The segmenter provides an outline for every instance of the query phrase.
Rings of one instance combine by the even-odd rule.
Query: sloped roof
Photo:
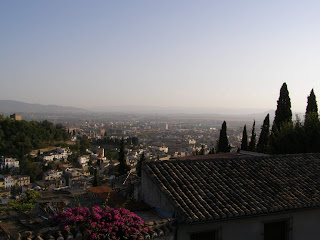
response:
[[[145,163],[143,169],[168,198],[176,209],[181,221],[192,222],[200,222],[234,218],[295,210],[320,206],[320,154],[301,154],[297,155],[279,155],[255,157],[193,160],[177,160]]]
[[[171,159],[182,160],[190,160],[207,159],[225,158],[233,158],[241,156],[239,153],[235,152],[232,153],[230,152],[226,153],[220,153],[216,154],[200,155],[190,156],[178,157],[174,157]]]

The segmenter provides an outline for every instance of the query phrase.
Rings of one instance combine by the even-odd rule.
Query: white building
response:
[[[78,163],[83,167],[87,166],[89,161],[89,157],[87,156],[82,156],[78,158]]]
[[[2,156],[0,160],[0,168],[2,169],[8,167],[9,169],[12,168],[19,168],[19,161],[17,159],[13,158],[6,158]]]
[[[53,155],[48,155],[50,156],[45,156],[43,157],[43,161],[53,161],[54,157]]]
[[[67,160],[68,156],[68,154],[66,153],[60,153],[62,154],[58,153],[60,154],[52,154],[48,156],[44,156],[43,159],[43,161],[47,161],[60,160],[62,159]]]
[[[166,147],[162,146],[164,147],[159,147],[159,151],[166,153],[168,153],[168,147]]]
[[[0,175],[0,179],[3,179],[4,181],[4,187],[7,188],[12,188],[10,187],[14,186],[14,179],[10,176],[12,175]]]
[[[50,170],[46,172],[43,175],[43,180],[61,180],[62,175],[62,171],[54,170]]]

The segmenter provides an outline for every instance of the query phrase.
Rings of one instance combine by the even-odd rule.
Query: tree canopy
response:
[[[271,132],[269,144],[269,149],[271,153],[275,153],[279,154],[282,153],[286,153],[287,150],[291,153],[293,149],[288,149],[292,147],[288,142],[294,139],[285,139],[288,137],[293,137],[293,132],[294,127],[292,121],[291,101],[289,95],[287,84],[284,82],[280,90],[280,94],[279,98],[277,102],[277,108],[275,112],[275,116]]]
[[[309,96],[308,96],[307,100],[307,104],[305,117],[307,118],[307,115],[313,113],[317,116],[315,117],[318,118],[318,108],[315,93],[314,95],[314,90],[312,89]]]
[[[273,128],[275,128],[278,130],[280,130],[281,124],[289,122],[293,122],[292,121],[291,100],[290,99],[288,90],[286,82],[285,84],[284,82],[280,90],[280,94],[279,98],[277,102],[277,108],[275,112],[275,116],[273,126]],[[272,130],[275,131],[275,129]]]
[[[55,141],[64,141],[69,139],[69,135],[62,125],[59,124],[55,126],[54,124],[48,121],[44,121],[40,122],[34,121],[28,122],[23,120],[19,121],[14,120],[7,118],[0,121],[0,154],[6,156],[17,157],[21,157],[27,154],[32,150],[38,148],[44,147],[47,143]]]
[[[269,153],[274,154],[306,153],[311,152],[320,152],[320,124],[318,112],[318,108],[315,95],[313,89],[311,90],[310,94],[307,99],[308,101],[306,109],[305,119],[304,124],[298,117],[293,123],[291,117],[290,100],[288,92],[285,83],[281,89],[275,119],[272,128],[269,144]]]

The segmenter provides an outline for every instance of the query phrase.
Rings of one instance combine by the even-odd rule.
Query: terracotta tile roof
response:
[[[320,206],[320,154],[303,154],[299,155],[282,155],[234,158],[193,160],[176,160],[157,162],[149,162],[145,164],[143,169],[169,199],[177,211],[181,221],[192,222],[198,222],[211,221],[287,211]]]

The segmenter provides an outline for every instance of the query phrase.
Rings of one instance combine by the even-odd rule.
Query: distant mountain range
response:
[[[239,109],[223,108],[208,108],[198,107],[200,108],[192,107],[170,107],[148,106],[143,106],[130,105],[126,106],[112,106],[98,107],[89,109],[96,112],[105,113],[107,112],[112,113],[125,113],[138,114],[167,115],[175,118],[196,119],[213,119],[220,120],[226,119],[238,121],[247,120],[254,120],[262,121],[269,112],[270,116],[270,119],[273,120],[275,110],[260,109],[238,108]]]
[[[215,114],[222,115],[238,115],[259,114],[264,113],[270,111],[275,111],[273,110],[265,109],[243,108],[232,108],[214,107],[210,108],[200,107],[178,107],[172,106],[168,107],[150,106],[126,105],[121,106],[110,106],[96,107],[89,110],[100,112],[117,112],[134,113],[145,114],[143,113],[154,114],[194,114],[199,115],[197,114],[204,115],[211,114],[217,115]]]
[[[239,109],[217,108],[208,109],[204,108],[171,107],[141,106],[114,106],[94,108],[89,110],[75,107],[68,107],[53,105],[32,104],[13,100],[0,100],[0,114],[25,113],[29,113],[70,114],[114,114],[118,113],[122,114],[153,115],[163,115],[175,118],[192,119],[209,119],[233,121],[251,121],[255,119],[257,121],[262,121],[267,114],[270,113],[270,122],[272,122],[274,117],[274,110],[252,109]],[[295,119],[295,112],[292,117]],[[303,115],[299,114],[302,120]]]
[[[50,105],[32,104],[18,101],[10,100],[0,100],[0,113],[88,113],[89,111],[84,109],[73,107],[66,107],[54,105]]]

